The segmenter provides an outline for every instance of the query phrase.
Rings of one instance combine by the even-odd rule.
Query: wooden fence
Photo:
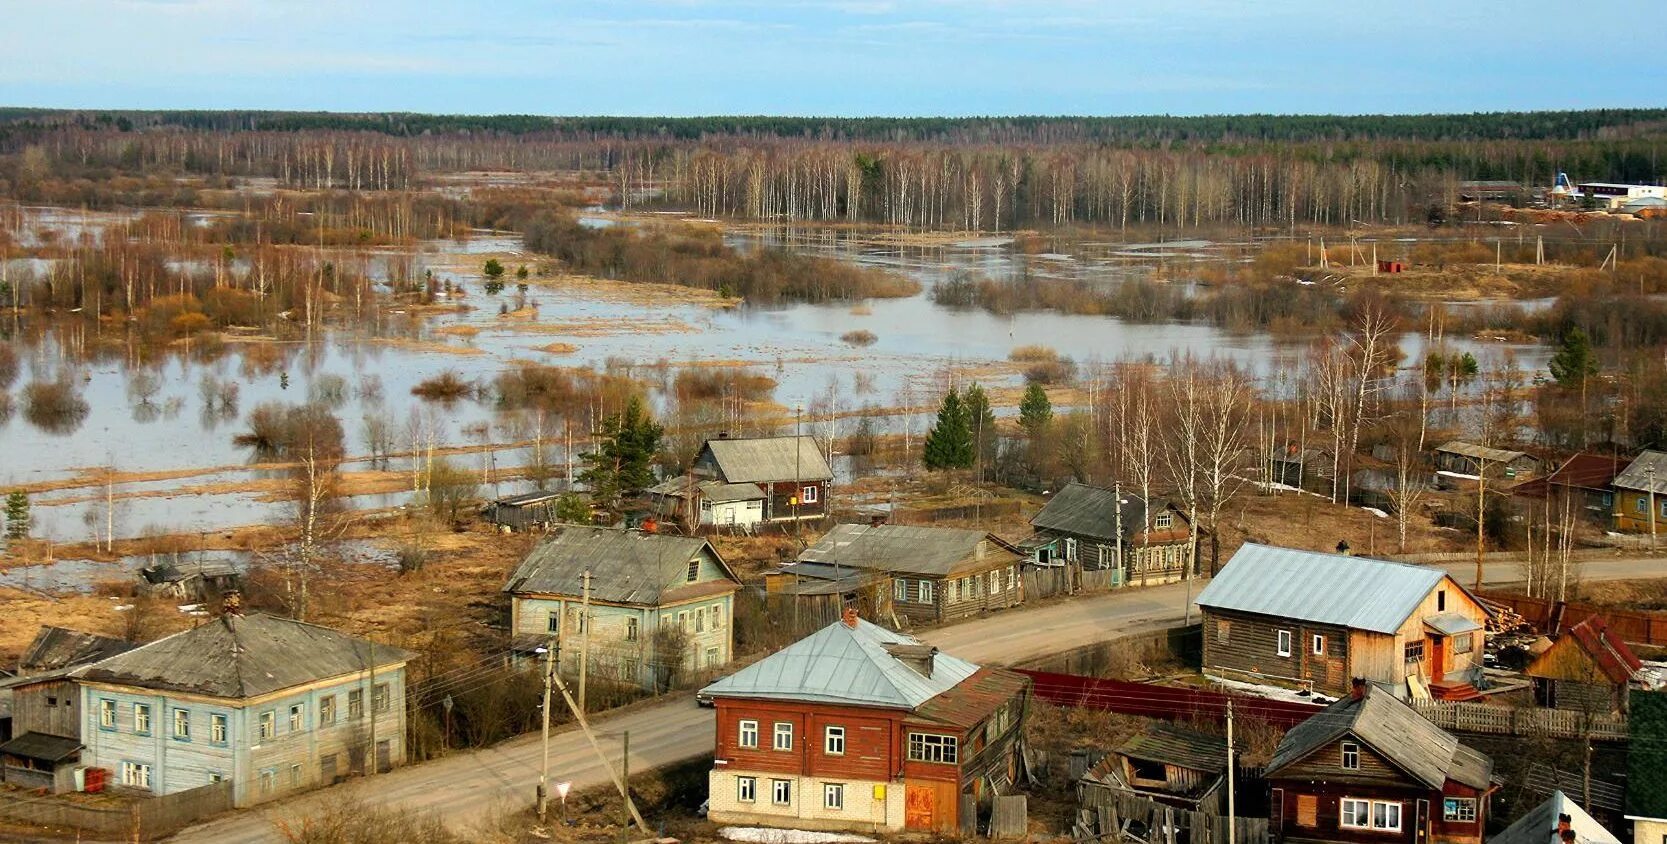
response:
[[[232,782],[227,780],[185,791],[161,796],[124,799],[113,796],[107,804],[82,803],[62,796],[34,796],[0,791],[0,817],[36,826],[77,830],[89,835],[127,840],[157,840],[200,820],[230,810],[232,806]]]
[[[1628,643],[1654,645],[1667,644],[1667,613],[1653,613],[1616,610],[1583,604],[1562,602],[1541,598],[1533,598],[1517,595],[1483,592],[1478,596],[1492,603],[1505,605],[1542,633],[1554,633],[1577,625],[1594,616],[1603,616],[1608,623],[1608,627]]]
[[[1224,816],[1175,808],[1111,788],[1082,784],[1079,788],[1079,812],[1072,839],[1081,842],[1110,842],[1128,840],[1139,840],[1157,844],[1174,844],[1180,840],[1194,844],[1226,844],[1229,840],[1228,819]],[[1231,840],[1238,844],[1269,844],[1268,819],[1239,817],[1234,820]]]
[[[1097,709],[1147,717],[1175,720],[1199,719],[1219,722],[1224,720],[1227,701],[1232,700],[1237,717],[1262,720],[1274,726],[1290,728],[1324,709],[1321,705],[1281,701],[1243,695],[1232,695],[1209,691],[1019,669],[1032,678],[1034,696],[1057,705]]]
[[[1439,727],[1456,732],[1522,736],[1547,736],[1584,740],[1589,734],[1594,740],[1625,741],[1629,738],[1626,719],[1620,716],[1551,709],[1510,707],[1468,702],[1414,701],[1414,709]]]
[[[1122,572],[1110,569],[1081,571],[1071,566],[1028,568],[1022,573],[1026,600],[1052,597],[1072,591],[1072,581],[1076,579],[1079,592],[1104,592],[1123,587]]]

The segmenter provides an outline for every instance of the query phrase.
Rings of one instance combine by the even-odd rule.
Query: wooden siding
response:
[[[1275,678],[1310,682],[1316,690],[1340,695],[1350,689],[1351,657],[1358,644],[1346,628],[1210,608],[1204,608],[1203,665],[1206,670],[1238,672]],[[1281,657],[1278,652],[1278,634],[1280,630],[1289,631],[1292,638],[1290,655]],[[1324,638],[1323,654],[1312,654],[1312,639],[1316,634]]]
[[[1320,748],[1307,756],[1282,768],[1278,775],[1280,779],[1311,780],[1323,781],[1339,785],[1359,784],[1380,787],[1419,788],[1418,784],[1380,755],[1352,737],[1345,737]],[[1351,770],[1343,767],[1341,749],[1345,742],[1356,744],[1359,748],[1359,770]]]
[[[982,567],[970,568],[953,577],[895,576],[889,585],[887,596],[896,615],[916,623],[927,623],[975,615],[981,612],[1022,605],[1025,598],[1019,560],[1009,555],[991,561]],[[930,581],[933,585],[932,601],[921,601],[920,581]],[[905,600],[896,600],[898,580],[905,581]],[[999,590],[991,592],[990,572],[997,572]]]
[[[20,735],[26,732],[80,739],[80,692],[75,683],[66,679],[43,682],[14,689],[12,735]]]
[[[1650,532],[1649,493],[1622,489],[1615,492],[1613,512],[1615,530],[1646,533]],[[1662,515],[1662,508],[1667,501],[1667,495],[1658,494],[1654,496],[1657,511],[1654,522],[1658,533],[1667,532],[1667,518]]]
[[[730,769],[810,776],[824,776],[887,781],[896,779],[902,774],[904,711],[825,704],[719,699],[716,703],[717,738],[714,756]],[[836,756],[825,753],[824,731],[829,725],[846,727],[846,753]],[[777,722],[792,724],[793,744],[791,750],[774,750],[774,726]],[[758,721],[758,748],[746,748],[739,745],[740,721]]]
[[[1452,637],[1443,637],[1443,664],[1445,673],[1450,673],[1480,667],[1484,648],[1482,627],[1486,624],[1488,613],[1451,576],[1443,578],[1425,597],[1397,631],[1392,652],[1387,656],[1396,673],[1387,678],[1372,678],[1400,684],[1412,671],[1404,659],[1405,646],[1412,642],[1425,641],[1425,657],[1418,669],[1421,677],[1429,680],[1435,657],[1429,631],[1424,627],[1425,619],[1443,612],[1459,614],[1475,622],[1480,629],[1471,633],[1472,645],[1470,654],[1455,653]]]

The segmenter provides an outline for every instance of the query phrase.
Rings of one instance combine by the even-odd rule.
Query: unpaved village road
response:
[[[288,800],[270,808],[242,812],[187,829],[170,840],[184,844],[247,844],[282,841],[272,821],[312,816],[335,801],[350,799],[436,813],[461,830],[505,806],[529,804],[533,798],[540,766],[540,744],[535,734],[494,746],[396,770],[388,774]],[[1078,598],[1000,614],[925,632],[921,637],[943,650],[983,663],[1015,664],[1131,632],[1168,627],[1182,622],[1182,604],[1197,585],[1179,584]],[[687,698],[635,710],[595,722],[605,750],[617,754],[622,730],[631,732],[631,769],[640,771],[710,752],[715,737],[712,714]],[[608,778],[581,733],[569,729],[551,737],[551,768],[554,781],[571,781],[575,789],[608,783]],[[1581,577],[1589,581],[1667,576],[1667,560],[1607,559],[1582,562]],[[1494,562],[1487,567],[1487,583],[1506,583],[1520,577],[1517,564]],[[1473,563],[1452,563],[1443,565],[1467,586],[1474,575]]]

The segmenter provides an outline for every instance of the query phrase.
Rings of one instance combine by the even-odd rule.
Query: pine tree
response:
[[[1032,440],[1042,437],[1053,418],[1051,403],[1040,383],[1031,382],[1027,387],[1020,406],[1020,423]]]
[[[658,451],[664,431],[648,414],[639,397],[633,397],[621,413],[605,418],[600,431],[602,439],[597,450],[582,457],[587,466],[579,478],[591,488],[593,502],[606,507],[614,507],[621,496],[637,493],[653,484],[652,462]]]
[[[951,389],[945,396],[935,423],[929,431],[925,441],[923,458],[926,468],[934,470],[968,468],[973,464],[974,455],[972,438],[967,411],[959,395]]]
[[[1588,337],[1582,329],[1574,327],[1564,336],[1561,346],[1548,363],[1550,373],[1560,386],[1568,387],[1584,386],[1587,379],[1597,374],[1599,368]]]
[[[24,491],[19,489],[8,494],[5,504],[5,530],[7,537],[13,540],[23,539],[28,536],[30,525],[30,505],[28,497]]]
[[[996,420],[987,395],[980,385],[973,383],[964,392],[963,399],[969,426],[973,438],[974,456],[974,464],[987,468],[994,465],[996,456],[997,436]]]

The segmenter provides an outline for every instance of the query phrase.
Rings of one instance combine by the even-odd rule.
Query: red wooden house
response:
[[[710,775],[709,816],[716,822],[817,829],[892,830],[954,830],[966,820],[967,808],[1011,787],[1029,688],[1028,678],[1014,672],[977,666],[865,621],[849,610],[844,619],[704,689],[716,706],[717,732],[714,767]]]

